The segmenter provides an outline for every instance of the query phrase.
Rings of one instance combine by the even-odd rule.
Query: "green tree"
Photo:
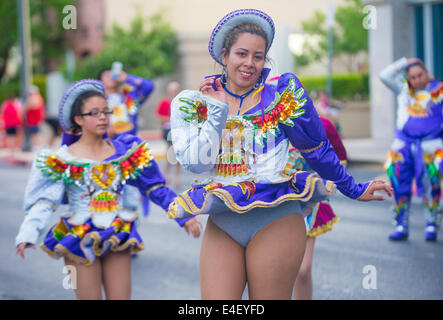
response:
[[[0,1],[0,29],[6,32],[2,32],[2,38],[0,42],[0,81],[4,78],[6,71],[7,64],[10,57],[11,52],[11,48],[17,43],[17,12],[16,1],[14,0],[12,1]]]
[[[355,56],[362,51],[368,51],[368,32],[363,27],[362,22],[364,18],[363,8],[364,6],[361,0],[346,0],[347,5],[337,7],[335,14],[334,37],[334,57],[341,55],[346,57],[346,66],[349,72],[354,71],[354,64]],[[324,13],[316,11],[311,19],[302,22],[302,28],[305,33],[317,41],[306,41],[301,54],[295,56],[296,65],[303,66],[315,61],[319,61],[327,55],[328,45],[328,30],[326,24],[326,17]]]
[[[33,0],[29,2],[30,7],[31,37],[33,53],[34,67],[35,71],[39,73],[47,73],[49,71],[49,59],[56,59],[64,54],[66,43],[64,36],[64,30],[62,26],[62,10],[64,6],[74,3],[74,0]],[[11,54],[11,49],[18,44],[17,0],[2,0],[0,3],[0,30],[4,31],[0,43],[0,81],[4,79],[7,64]]]
[[[30,0],[31,28],[31,37],[33,44],[34,73],[45,74],[54,70],[54,65],[51,65],[51,61],[56,61],[64,55],[68,45],[66,37],[66,31],[62,25],[64,16],[63,12],[63,8],[68,5],[75,5],[75,0]]]
[[[125,70],[127,72],[151,79],[155,77],[170,73],[174,70],[175,65],[178,55],[178,42],[176,33],[169,24],[164,19],[162,13],[158,13],[147,19],[138,14],[131,23],[130,27],[126,30],[120,26],[114,24],[111,33],[106,35],[104,45],[101,53],[97,55],[86,58],[77,69],[75,76],[76,79],[95,78],[99,71],[110,68],[112,62],[117,61],[122,62]]]

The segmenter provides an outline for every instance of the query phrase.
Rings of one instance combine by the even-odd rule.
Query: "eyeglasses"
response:
[[[100,116],[100,114],[102,114],[106,116],[113,114],[113,111],[111,110],[105,109],[107,110],[94,110],[90,112],[81,114],[78,115],[83,116],[91,116],[97,118],[101,117]]]

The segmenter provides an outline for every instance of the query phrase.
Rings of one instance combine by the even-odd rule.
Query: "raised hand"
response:
[[[215,80],[215,77],[209,77],[211,78],[204,79],[200,85],[200,91],[204,94],[212,97],[222,102],[227,103],[226,95],[222,85],[221,82],[220,78],[219,78]],[[213,86],[214,80],[216,85],[217,90],[214,90]]]
[[[373,181],[372,181],[365,193],[357,200],[362,201],[369,201],[376,200],[381,201],[386,199],[386,197],[382,195],[375,195],[374,192],[379,190],[383,190],[387,193],[389,197],[392,197],[393,193],[393,188],[387,184],[387,183],[382,180],[375,180]]]
[[[24,258],[24,252],[26,248],[30,247],[34,249],[36,249],[35,245],[29,243],[23,242],[19,244],[16,249],[16,255],[19,253],[23,260]]]

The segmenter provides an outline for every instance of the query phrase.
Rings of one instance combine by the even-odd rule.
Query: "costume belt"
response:
[[[423,190],[422,180],[423,172],[423,160],[421,144],[424,141],[432,140],[437,139],[441,139],[443,132],[439,131],[419,138],[410,136],[401,131],[396,130],[395,135],[396,138],[401,140],[405,142],[409,146],[414,145],[416,150],[416,154],[414,158],[414,176],[416,181],[417,191],[417,195],[421,197]]]

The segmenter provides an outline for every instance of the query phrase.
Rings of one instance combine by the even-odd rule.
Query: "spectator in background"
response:
[[[33,150],[39,149],[40,137],[40,126],[45,119],[45,104],[37,86],[32,85],[29,89],[25,104],[25,112],[26,130],[31,140],[31,145]]]
[[[5,129],[6,135],[7,146],[10,151],[10,156],[12,161],[15,161],[15,153],[20,143],[20,138],[19,134],[22,123],[21,113],[22,111],[22,107],[15,93],[11,93],[1,106],[1,111]]]
[[[170,152],[172,145],[171,138],[169,137],[170,129],[171,102],[175,97],[181,90],[180,84],[176,81],[172,81],[168,83],[166,90],[167,96],[160,100],[156,110],[156,115],[161,124],[163,133],[163,139],[168,143],[168,149],[166,162],[165,175],[167,183],[171,182],[169,174],[170,168],[174,166],[175,170],[174,181],[173,186],[177,188],[179,186],[179,182],[180,166],[177,162],[175,158],[174,152]]]

